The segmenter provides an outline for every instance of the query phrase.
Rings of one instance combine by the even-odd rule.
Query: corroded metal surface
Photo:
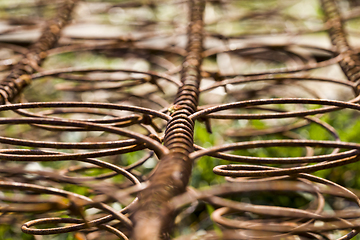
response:
[[[171,120],[167,123],[164,139],[164,146],[169,149],[169,153],[161,158],[157,168],[153,175],[149,180],[149,186],[140,193],[139,198],[139,206],[137,211],[134,216],[135,227],[133,232],[134,234],[134,239],[156,239],[163,234],[163,238],[168,238],[167,233],[170,231],[174,217],[172,210],[168,210],[166,206],[172,197],[185,192],[191,173],[193,162],[188,156],[193,150],[193,142],[194,122],[188,117],[197,110],[201,77],[200,72],[202,59],[203,41],[203,15],[205,2],[201,0],[189,1],[189,13],[190,17],[189,21],[188,34],[187,54],[182,65],[181,76],[181,85],[172,106]]]
[[[312,1],[205,1],[201,0],[173,1],[86,2],[65,0],[50,4],[44,1],[4,5],[0,10],[9,13],[4,19],[5,28],[0,30],[1,105],[0,110],[0,196],[1,226],[36,235],[72,233],[75,239],[344,239],[350,239],[358,234],[360,225],[360,191],[342,186],[346,180],[353,181],[358,173],[354,164],[359,161],[360,145],[357,141],[356,127],[344,134],[342,129],[355,124],[360,110],[359,81],[360,62],[356,45],[357,33],[345,24],[360,17],[355,2],[322,0],[314,7]],[[302,16],[298,9],[322,8],[323,22],[317,14]],[[350,165],[341,176],[333,168]],[[37,38],[29,34],[27,38],[12,34],[30,33],[36,30]],[[319,170],[325,170],[329,179],[323,178]]]
[[[57,16],[49,21],[46,26],[43,30],[41,35],[39,39],[31,47],[30,45],[29,51],[25,53],[21,60],[16,63],[12,68],[10,74],[6,78],[1,81],[1,103],[3,104],[7,101],[12,101],[17,94],[23,90],[31,81],[31,74],[38,70],[39,66],[46,57],[47,55],[47,51],[53,47],[57,42],[61,34],[61,30],[67,23],[69,17],[75,4],[76,0],[69,0],[63,2],[59,7]]]

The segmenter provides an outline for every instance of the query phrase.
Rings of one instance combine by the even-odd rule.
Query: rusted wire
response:
[[[358,189],[348,189],[333,181],[312,175],[319,170],[328,170],[359,161],[360,143],[346,141],[331,118],[338,119],[343,114],[352,114],[348,122],[359,115],[359,78],[360,62],[357,48],[351,46],[345,23],[359,17],[357,9],[341,10],[343,1],[319,0],[324,16],[324,24],[315,15],[304,17],[291,13],[300,1],[206,1],[200,0],[178,1],[131,1],[120,3],[63,0],[54,4],[41,1],[0,8],[15,13],[5,19],[10,27],[0,32],[0,93],[1,97],[0,116],[0,202],[0,224],[14,225],[27,234],[42,235],[80,232],[85,239],[272,239],[351,239],[359,233],[360,200]],[[327,31],[333,48],[312,40],[310,44],[300,41],[311,34]],[[192,177],[195,186],[198,172],[205,161],[207,168],[202,176],[209,179],[208,187],[203,189],[188,187]],[[20,45],[12,34],[36,30],[40,38],[26,39]],[[101,24],[94,32],[81,31],[87,24]],[[325,134],[313,137],[309,132],[311,127],[319,128]],[[30,9],[29,22],[20,14],[23,9]],[[282,205],[280,199],[290,199],[291,203]],[[334,73],[338,64],[343,72]],[[252,122],[262,124],[257,129]],[[56,16],[45,22],[48,15]]]
[[[190,177],[192,165],[192,160],[188,158],[188,154],[193,151],[193,136],[194,122],[188,116],[196,111],[198,102],[200,81],[200,74],[203,34],[203,15],[205,4],[203,0],[197,0],[193,1],[189,1],[189,7],[190,23],[188,29],[188,37],[187,54],[182,65],[181,78],[182,84],[175,98],[171,115],[172,119],[168,122],[165,133],[164,141],[164,145],[169,149],[170,153],[161,158],[157,169],[153,176],[149,179],[150,183],[149,187],[140,193],[139,200],[139,208],[134,215],[135,227],[133,233],[133,239],[149,239],[168,238],[168,233],[171,228],[173,213],[166,209],[166,204],[172,197],[184,192]]]
[[[21,60],[17,64],[12,67],[12,71],[6,78],[1,81],[1,103],[3,104],[7,101],[13,100],[19,92],[31,82],[30,74],[37,70],[42,61],[46,58],[47,54],[47,50],[51,49],[56,43],[60,37],[62,28],[65,26],[68,20],[75,5],[76,1],[70,0],[63,2],[62,6],[60,6],[58,11],[58,15],[48,23],[37,42],[30,47],[29,50]]]

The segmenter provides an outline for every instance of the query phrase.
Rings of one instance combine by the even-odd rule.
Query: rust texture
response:
[[[356,82],[359,87],[360,73],[360,59],[358,55],[349,45],[344,28],[343,20],[339,12],[337,4],[334,0],[321,0],[322,7],[325,14],[325,18],[327,27],[329,28],[328,32],[333,45],[335,48],[337,53],[341,55],[342,59],[338,62],[343,71],[350,81]]]
[[[163,239],[183,240],[284,239],[308,240],[353,239],[360,231],[360,194],[358,181],[360,153],[360,141],[358,136],[360,63],[357,42],[359,34],[353,23],[360,17],[359,4],[355,1],[319,0],[317,5],[310,1],[295,0],[219,1],[190,0],[186,1],[63,1],[40,1],[1,5],[0,37],[0,230],[7,239],[21,239],[21,234],[40,235],[58,235],[71,239],[91,240],[100,239],[148,240]],[[323,11],[324,19],[320,18],[318,11]],[[40,38],[32,37],[35,31]]]
[[[188,156],[193,150],[193,144],[194,122],[188,117],[197,110],[199,94],[199,89],[201,77],[200,70],[202,60],[203,40],[203,15],[205,2],[201,0],[189,1],[188,8],[189,18],[187,54],[182,65],[181,76],[182,85],[179,89],[173,105],[172,104],[173,112],[171,115],[172,119],[167,123],[164,140],[164,145],[169,149],[169,153],[161,158],[158,167],[153,175],[149,180],[149,187],[140,193],[139,200],[139,208],[134,217],[135,224],[134,233],[134,239],[157,239],[165,232],[164,238],[168,238],[166,232],[168,232],[174,217],[172,212],[165,207],[172,197],[184,192],[189,180],[193,163]]]
[[[61,35],[61,31],[68,21],[71,15],[71,13],[75,5],[76,0],[69,0],[63,2],[59,7],[57,16],[49,21],[46,26],[43,30],[41,35],[39,39],[29,48],[29,50],[21,60],[13,67],[11,72],[6,78],[1,81],[0,89],[1,99],[1,103],[3,104],[7,101],[12,101],[17,95],[20,92],[31,82],[31,74],[35,72],[38,69],[42,62],[47,56],[47,51],[53,47],[54,47],[58,40]]]

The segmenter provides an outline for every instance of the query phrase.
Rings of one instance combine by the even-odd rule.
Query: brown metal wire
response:
[[[164,145],[169,149],[170,153],[161,158],[157,168],[154,174],[149,180],[150,184],[148,188],[141,192],[139,196],[139,207],[133,218],[135,223],[133,234],[133,239],[155,239],[164,234],[163,238],[168,238],[168,233],[171,228],[173,216],[173,212],[166,210],[166,204],[172,197],[184,192],[188,183],[190,177],[193,161],[188,156],[193,150],[193,135],[194,123],[188,116],[195,112],[198,104],[200,80],[200,70],[202,58],[203,40],[203,14],[205,5],[205,1],[189,1],[189,7],[190,23],[188,29],[188,37],[187,54],[182,65],[181,78],[182,83],[175,98],[171,115],[172,119],[167,123],[164,140]]]
[[[359,190],[346,188],[335,182],[313,175],[317,171],[331,169],[359,161],[360,143],[343,141],[337,128],[324,120],[324,116],[340,118],[341,114],[351,112],[356,119],[360,110],[359,79],[360,61],[357,48],[350,45],[345,23],[360,16],[358,9],[341,10],[347,1],[321,0],[319,5],[324,15],[324,24],[315,19],[299,18],[288,9],[298,9],[300,0],[248,1],[125,1],[119,3],[63,0],[55,3],[43,1],[6,6],[1,9],[14,14],[3,19],[10,26],[0,33],[0,58],[4,53],[7,57],[0,60],[0,93],[1,97],[0,116],[0,225],[13,226],[28,234],[43,235],[74,233],[75,239],[255,239],[352,239],[360,232]],[[205,160],[209,170],[203,176],[214,179],[208,187],[197,189],[187,186]],[[328,32],[332,47],[314,42],[310,44],[295,41],[320,32]],[[107,67],[82,64],[94,55],[116,63]],[[39,35],[38,39],[11,39],[13,33],[36,30]],[[313,137],[306,133],[309,126],[316,126],[329,137]],[[306,203],[300,208],[278,204],[285,198]],[[82,32],[82,28],[99,21],[101,26],[89,34]],[[302,150],[302,155],[283,156],[294,148]],[[29,22],[16,14],[25,9],[29,14]],[[215,140],[206,143],[197,140],[207,134]],[[257,121],[264,125],[259,129],[254,128],[248,121]],[[262,195],[268,202],[248,201]],[[329,74],[338,64],[343,73]],[[70,63],[62,62],[61,57],[76,58]],[[346,93],[327,95],[330,84],[332,91]],[[258,150],[273,154],[251,155]],[[107,29],[102,35],[101,28],[110,27],[117,35]],[[166,14],[174,15],[165,21]],[[117,33],[112,26],[123,30]]]

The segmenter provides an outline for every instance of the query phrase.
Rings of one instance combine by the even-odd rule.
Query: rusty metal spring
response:
[[[360,17],[356,9],[341,10],[347,1],[319,0],[325,23],[319,23],[318,15],[306,19],[290,12],[301,5],[303,1],[205,1],[201,0],[105,3],[66,0],[51,4],[39,0],[36,4],[7,5],[0,10],[15,13],[3,19],[8,28],[0,33],[0,57],[5,56],[0,62],[1,77],[0,136],[0,187],[1,225],[17,225],[26,234],[43,235],[74,233],[74,239],[219,239],[351,239],[359,233],[360,202],[358,190],[345,188],[340,184],[312,174],[318,171],[359,162],[360,143],[343,141],[337,129],[323,119],[328,116],[336,118],[349,112],[357,118],[359,109],[359,50],[349,44],[344,22]],[[193,170],[197,171],[201,161],[208,161],[206,165],[214,170],[206,177],[215,179],[207,187],[198,189],[189,186]],[[289,198],[293,201],[307,202],[300,207],[284,206],[271,201],[263,204],[248,200],[265,193],[274,199]],[[324,30],[329,36],[333,47],[300,41]],[[14,33],[35,30],[40,37],[20,42]],[[25,21],[18,13],[22,9],[36,9],[38,16],[32,21]],[[314,125],[324,131],[324,136],[312,136],[306,130]],[[197,140],[201,134],[215,137],[212,143]],[[287,156],[282,153],[301,148],[303,153]],[[81,31],[87,24],[96,29],[91,32]],[[262,128],[254,128],[250,122],[262,124]],[[254,154],[262,150],[270,155]],[[338,63],[342,72],[335,70]]]

